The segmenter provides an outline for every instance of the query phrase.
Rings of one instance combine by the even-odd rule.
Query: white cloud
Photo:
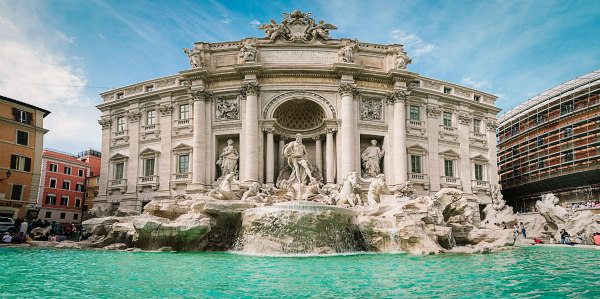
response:
[[[64,41],[70,44],[74,44],[76,39],[74,38],[76,37],[71,37],[66,34],[67,33],[62,32],[58,31],[60,32],[57,32],[58,37],[63,41]]]
[[[408,34],[403,31],[404,30],[396,29],[391,31],[391,35],[392,39],[404,45],[410,55],[417,57],[424,55],[431,52],[436,48],[435,45],[426,42],[416,35],[412,33]]]
[[[487,87],[490,85],[488,81],[484,80],[477,81],[470,77],[463,77],[462,80],[462,82],[468,86],[472,87],[477,89]]]
[[[251,27],[256,28],[261,25],[261,22],[255,19],[251,21],[250,20],[249,24]]]
[[[222,22],[226,24],[230,24],[232,20],[226,13],[225,15],[224,13]]]
[[[0,94],[47,109],[52,113],[44,119],[44,127],[50,130],[44,137],[44,146],[75,152],[90,147],[98,148],[100,143],[100,128],[96,121],[99,117],[99,113],[94,106],[95,102],[84,94],[84,88],[88,81],[82,69],[73,65],[78,59],[67,60],[64,54],[56,50],[52,47],[54,36],[45,30],[50,30],[39,24],[21,24],[19,15],[15,12],[0,10],[0,40]],[[63,41],[75,40],[64,35]]]

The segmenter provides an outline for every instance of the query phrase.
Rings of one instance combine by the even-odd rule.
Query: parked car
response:
[[[3,233],[9,231],[14,228],[14,220],[10,218],[4,217],[0,217],[0,233]]]

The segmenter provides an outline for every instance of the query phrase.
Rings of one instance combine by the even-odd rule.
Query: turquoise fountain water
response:
[[[371,254],[295,257],[262,257],[238,255],[225,252],[180,253],[118,252],[87,250],[29,249],[0,248],[0,298],[190,298],[333,298],[403,298],[410,297],[479,298],[521,297],[560,298],[566,297],[589,298],[600,298],[600,283],[598,276],[600,251],[571,248],[528,247],[500,253],[471,255],[449,254],[430,256],[414,256],[403,254]]]

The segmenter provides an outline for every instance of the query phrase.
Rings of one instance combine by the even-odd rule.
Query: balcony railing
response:
[[[428,182],[428,175],[423,173],[409,173],[409,179],[410,181],[419,182]]]
[[[146,125],[141,128],[145,131],[153,131],[157,129],[157,124],[153,124],[149,125]]]
[[[441,129],[444,131],[455,133],[457,130],[457,128],[443,125],[440,125]]]
[[[150,176],[146,176],[140,177],[138,179],[138,184],[150,184],[158,182],[158,176],[154,175]]]
[[[480,180],[472,180],[472,189],[475,190],[488,190],[490,187],[490,185],[488,181]]]
[[[117,131],[113,132],[113,136],[116,137],[124,136],[127,135],[127,131],[129,130],[120,130],[122,131]]]
[[[178,173],[172,174],[172,181],[177,182],[184,182],[191,181],[192,174],[188,172],[189,173]]]
[[[187,119],[180,119],[174,120],[174,122],[176,126],[181,126],[190,125],[192,120],[193,119],[189,118]]]
[[[127,179],[114,179],[108,181],[108,193],[111,194],[115,190],[119,190],[123,193],[126,192],[127,188]]]
[[[486,140],[487,139],[487,135],[483,133],[475,132],[471,132],[471,137],[478,139]]]
[[[409,119],[408,121],[407,119],[407,124],[410,126],[418,127],[422,127],[425,126],[425,122],[423,121],[417,120],[413,120]]]
[[[441,178],[443,183],[451,185],[461,185],[461,179],[457,177],[443,176]]]

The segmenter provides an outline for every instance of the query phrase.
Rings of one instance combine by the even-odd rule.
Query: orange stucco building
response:
[[[36,204],[40,183],[41,161],[43,146],[43,136],[48,130],[44,129],[43,120],[50,112],[44,109],[10,98],[0,95],[0,216],[14,218],[22,217],[31,219],[36,217],[39,209]]]

